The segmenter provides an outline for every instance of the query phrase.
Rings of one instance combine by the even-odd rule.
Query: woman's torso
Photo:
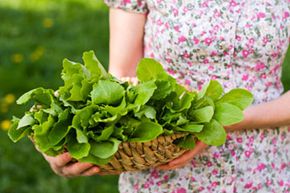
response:
[[[179,82],[200,89],[202,85],[211,79],[216,79],[222,83],[226,90],[237,87],[249,89],[254,95],[256,104],[266,102],[277,98],[284,91],[280,80],[282,64],[289,43],[290,33],[290,0],[255,0],[251,1],[241,0],[200,0],[196,1],[184,0],[146,0],[149,11],[145,29],[144,43],[145,47],[145,57],[155,58],[161,62],[170,74],[176,78]],[[121,192],[172,192],[176,193],[193,192],[285,192],[290,191],[290,164],[289,159],[290,133],[287,127],[280,128],[267,128],[248,131],[236,132],[229,134],[226,144],[220,147],[212,147],[193,159],[186,167],[170,171],[163,171],[151,170],[138,173],[122,173],[119,183]]]

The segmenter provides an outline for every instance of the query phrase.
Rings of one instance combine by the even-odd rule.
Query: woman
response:
[[[201,142],[193,149],[170,163],[151,170],[136,173],[130,172],[121,174],[119,182],[120,192],[172,192],[176,193],[193,192],[275,192],[279,193],[290,192],[290,128],[284,125],[290,125],[290,91],[280,96],[283,91],[281,80],[281,66],[287,50],[290,38],[290,0],[255,0],[251,1],[243,0],[224,1],[220,0],[200,0],[196,1],[182,0],[105,0],[110,7],[110,72],[118,77],[135,76],[135,68],[140,58],[147,57],[154,58],[164,65],[165,69],[182,84],[186,85],[191,88],[199,88],[211,79],[215,79],[222,83],[226,90],[239,87],[248,89],[254,94],[255,100],[254,105],[244,111],[245,118],[241,123],[227,127],[228,135],[226,144],[220,147],[207,147]],[[71,157],[66,153],[55,158],[45,156],[56,173],[63,176],[92,175],[97,174],[100,169],[90,164],[78,163],[70,164]]]

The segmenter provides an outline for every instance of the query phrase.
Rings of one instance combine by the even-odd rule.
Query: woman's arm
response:
[[[110,60],[109,71],[115,76],[120,78],[124,76],[135,76],[135,70],[137,62],[143,57],[143,38],[146,15],[132,13],[128,13],[124,11],[115,9],[110,9]],[[45,159],[48,161],[53,171],[57,174],[61,176],[69,177],[80,176],[89,176],[93,175],[100,174],[100,170],[98,167],[88,163],[72,162],[72,158],[67,152],[56,157],[46,156],[48,155],[43,154]]]
[[[110,9],[110,43],[109,72],[115,76],[119,78],[127,76],[130,77],[135,77],[136,66],[138,62],[143,56],[143,46],[144,28],[146,20],[146,15],[144,14],[131,13],[118,9]]]
[[[290,125],[290,90],[288,92],[281,96],[275,100],[265,103],[251,106],[244,111],[244,120],[237,124],[225,127],[228,132],[240,130],[252,129],[257,128],[261,128],[261,129],[265,128]],[[157,167],[157,169],[165,170],[169,170],[182,167],[186,165],[195,156],[204,150],[207,146],[207,145],[199,141],[193,150],[188,151],[179,157],[172,161],[164,165]]]
[[[283,95],[276,99],[272,101],[265,103],[251,106],[244,111],[244,120],[241,122],[237,124],[226,127],[227,132],[228,131],[232,131],[246,129],[263,128],[290,125],[290,90]]]

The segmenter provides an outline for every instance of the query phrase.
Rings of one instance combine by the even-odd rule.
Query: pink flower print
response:
[[[157,25],[161,26],[162,24],[163,26],[163,23],[161,19],[158,19],[157,21]]]
[[[198,190],[200,192],[204,190],[206,188],[202,187],[199,187]]]
[[[180,32],[180,26],[174,26],[174,30],[178,32]]]
[[[236,34],[236,39],[237,41],[241,41],[241,36],[237,35]]]
[[[148,182],[146,182],[143,187],[146,189],[150,187],[148,186],[150,186]]]
[[[212,65],[211,64],[208,68],[209,71],[210,69],[210,71],[214,70],[214,66]]]
[[[203,61],[204,64],[208,64],[209,62],[209,61],[206,57]]]
[[[176,17],[178,14],[178,9],[175,9],[175,7],[172,11],[174,16]]]
[[[249,189],[252,187],[253,183],[254,182],[247,182],[249,183],[245,184],[244,188]]]
[[[138,183],[134,184],[133,188],[134,190],[138,190],[139,188],[138,184],[136,184]]]
[[[286,163],[282,163],[280,167],[281,170],[285,169],[287,166],[287,164]]]
[[[285,181],[281,180],[278,182],[279,186],[282,186],[280,187],[284,186],[284,182]]]
[[[271,142],[273,144],[271,145],[276,145],[277,143],[277,139],[278,138],[274,137]]]
[[[266,165],[262,163],[260,163],[257,167],[256,169],[260,172],[266,168]]]
[[[220,155],[218,152],[215,152],[213,155],[214,158],[217,159],[221,156]]]
[[[236,1],[232,0],[231,2],[230,0],[230,6],[233,7],[237,6],[238,5]]]
[[[253,45],[255,42],[254,38],[251,38],[248,40],[248,44]]]
[[[123,2],[126,6],[126,4],[130,4],[131,2],[131,0],[123,0]]]
[[[191,177],[191,181],[194,182],[197,180],[193,177]]]
[[[271,180],[267,179],[266,184],[268,185],[266,186],[271,186],[272,182]]]
[[[284,12],[283,16],[283,20],[287,19],[290,15],[290,13],[288,12]]]
[[[268,37],[266,36],[262,38],[264,39],[262,40],[264,44],[267,44],[269,41]]]
[[[204,43],[208,46],[210,46],[211,42],[212,44],[212,39],[210,38],[205,38]]]
[[[180,36],[178,39],[178,43],[181,43],[186,41],[186,37],[184,36]]]
[[[247,50],[243,50],[242,52],[242,56],[245,58],[247,58],[249,54],[249,51]]]
[[[194,44],[198,44],[199,43],[199,39],[195,37],[193,38]]]
[[[159,175],[157,170],[155,169],[151,172],[151,176],[154,178],[159,178]]]
[[[221,11],[216,9],[215,11],[214,9],[214,17],[216,18],[221,16]]]
[[[190,85],[191,81],[188,79],[185,80],[185,85]]]
[[[216,169],[215,168],[212,172],[213,175],[217,175],[218,174],[218,170]]]
[[[213,165],[212,162],[208,161],[206,165],[209,167],[211,167]]]
[[[183,54],[183,58],[190,58],[190,56],[186,50]]]
[[[246,152],[244,153],[247,158],[249,158],[251,156],[252,152],[248,151],[244,151]]]
[[[242,143],[243,141],[244,140],[240,137],[238,137],[236,141],[239,143]]]
[[[176,193],[186,193],[186,190],[183,188],[178,188],[176,191]]]
[[[266,13],[260,12],[257,14],[257,17],[258,19],[265,18],[266,15],[264,14]]]
[[[216,181],[215,181],[211,183],[211,187],[214,188],[217,186],[218,186],[219,183]]]
[[[257,62],[259,63],[256,63],[255,68],[256,71],[259,71],[264,69],[265,68],[265,64],[261,62]]]
[[[160,181],[159,180],[156,184],[158,185],[156,186],[161,186],[162,182]]]
[[[169,177],[170,176],[166,175],[163,177],[166,182],[169,178]]]
[[[248,80],[249,76],[248,74],[244,74],[242,77],[243,82],[244,81]]]

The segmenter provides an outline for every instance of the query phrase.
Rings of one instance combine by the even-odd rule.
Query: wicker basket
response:
[[[119,149],[108,164],[99,166],[102,174],[118,174],[122,172],[129,171],[138,171],[148,169],[168,162],[183,154],[187,150],[174,145],[173,141],[184,136],[189,135],[186,133],[176,133],[176,134],[165,136],[160,136],[155,139],[151,141],[142,143],[140,142],[124,142],[119,145]]]

